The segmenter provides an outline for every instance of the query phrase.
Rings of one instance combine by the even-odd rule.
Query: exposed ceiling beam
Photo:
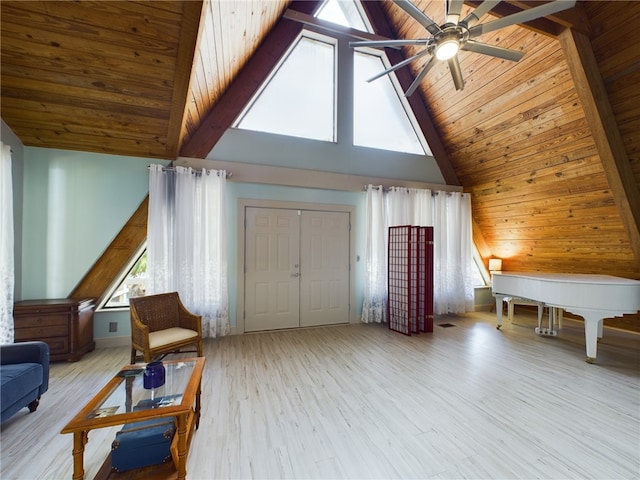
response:
[[[178,154],[181,129],[185,115],[190,82],[190,76],[196,49],[203,2],[199,1],[182,2],[183,12],[180,27],[180,32],[173,85],[171,106],[167,130],[166,144],[165,148],[168,159],[175,159]]]
[[[303,27],[302,23],[281,18],[249,60],[236,79],[228,88],[204,118],[202,122],[186,144],[180,150],[180,156],[198,158],[205,158],[244,108],[293,42],[301,32]],[[321,5],[320,1],[296,1],[291,3],[290,8],[306,14],[312,14]]]
[[[575,30],[588,34],[590,30],[590,25],[584,8],[581,5],[577,4],[573,8],[556,13],[547,17],[548,21],[555,23],[558,26],[573,28]],[[510,4],[524,9],[531,8],[541,5],[538,0],[533,1],[525,0],[509,0]],[[556,35],[561,32],[561,29],[555,32]]]
[[[389,37],[384,37],[359,30],[347,27],[314,17],[313,15],[307,14],[292,9],[288,9],[283,13],[283,18],[299,22],[306,25],[316,27],[329,32],[335,33],[358,40],[374,41],[379,40],[389,40]],[[395,47],[396,49],[400,49],[400,47]]]
[[[439,134],[435,128],[434,123],[421,95],[410,95],[407,99],[436,161],[447,184],[452,185],[461,185],[453,167],[449,160],[448,156]],[[393,39],[394,34],[382,9],[379,2],[362,2],[363,7],[372,24],[375,33]],[[407,68],[403,68],[395,71],[396,76],[403,91],[407,90],[415,80]],[[385,50],[390,63],[394,65],[406,59],[401,51],[390,49]]]
[[[602,76],[597,63],[589,38],[583,33],[567,28],[558,36],[581,103],[615,200],[637,262],[640,266],[640,194],[623,140],[618,128]]]
[[[588,21],[585,13],[582,8],[574,8],[528,22],[521,24],[524,27],[550,37],[556,38],[561,28],[570,27],[588,34]],[[500,17],[508,16],[542,4],[537,1],[533,2],[529,1],[513,0],[509,2],[503,1],[493,7],[490,13]],[[466,0],[464,3],[475,8],[483,2],[479,1]]]

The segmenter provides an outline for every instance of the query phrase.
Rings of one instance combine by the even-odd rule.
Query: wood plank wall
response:
[[[524,58],[516,63],[462,51],[459,59],[466,84],[463,91],[456,91],[446,64],[436,66],[420,86],[461,184],[472,197],[474,221],[492,256],[503,258],[504,271],[535,271],[607,274],[640,279],[640,268],[615,200],[561,46],[556,38],[517,27],[510,27],[484,35],[480,41],[526,52]],[[640,29],[640,2],[584,2],[592,24],[590,37],[636,180],[640,185],[640,92],[636,86],[640,78],[640,36],[634,33]],[[425,35],[421,26],[387,1],[385,7],[396,26],[399,38],[418,38]],[[437,21],[444,17],[442,2],[416,1],[417,6]],[[640,316],[633,315],[616,324],[640,331]],[[619,18],[624,18],[625,27],[618,28]],[[421,64],[412,66],[416,75]],[[408,47],[405,55],[416,52]]]
[[[590,36],[592,48],[607,90],[608,98],[614,113],[617,127],[622,137],[634,177],[636,185],[640,188],[640,123],[640,51],[640,2],[630,1],[618,2],[583,2],[590,22],[591,32]],[[607,320],[605,324],[611,325],[630,330],[640,332],[640,314],[636,315],[627,315],[620,319]],[[640,273],[637,269],[633,278],[640,278]]]

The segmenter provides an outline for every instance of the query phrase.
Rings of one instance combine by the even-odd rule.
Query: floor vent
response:
[[[451,327],[454,327],[455,325],[451,323],[441,323],[443,324],[438,324],[439,327],[447,328]]]

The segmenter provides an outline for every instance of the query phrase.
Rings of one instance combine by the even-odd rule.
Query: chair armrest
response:
[[[47,343],[40,341],[31,341],[27,342],[21,342],[10,344],[5,344],[0,346],[0,364],[37,363],[42,365],[43,371],[43,382],[40,388],[40,393],[44,393],[48,388],[50,357],[50,348]]]
[[[180,299],[178,299],[178,303],[179,321],[180,327],[190,329],[198,332],[199,336],[202,337],[202,319],[201,315],[194,314],[185,308]]]
[[[130,312],[131,328],[132,342],[141,347],[149,348],[149,327],[140,321],[136,312],[134,308],[130,308]]]
[[[202,323],[202,317],[199,315],[193,314],[189,312],[182,312],[181,310],[179,321],[180,327],[185,328],[196,331],[201,335]]]
[[[31,341],[29,342],[21,342],[10,344],[5,344],[0,347],[0,364],[34,363],[49,364],[50,349],[47,343],[39,341]]]

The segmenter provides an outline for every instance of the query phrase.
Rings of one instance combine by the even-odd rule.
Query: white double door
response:
[[[272,208],[246,207],[245,215],[245,332],[345,323],[349,323],[350,273],[349,256],[350,232],[349,212],[320,211]]]

